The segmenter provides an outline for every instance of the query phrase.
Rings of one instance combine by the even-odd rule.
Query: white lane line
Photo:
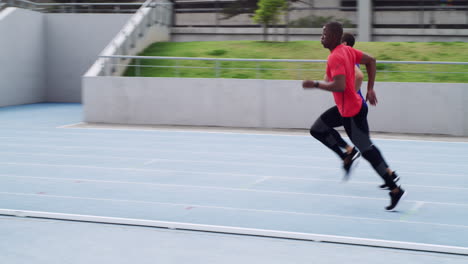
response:
[[[94,166],[86,165],[64,164],[52,164],[28,162],[6,162],[0,161],[0,164],[9,165],[28,166],[55,167],[66,167],[79,168],[96,169],[115,170],[138,171],[146,171],[150,172],[154,171],[177,172],[197,173],[214,174],[238,175],[246,175],[259,176],[256,174],[246,174],[238,173],[240,174],[232,173],[207,172],[185,171],[181,170],[163,169],[159,169],[155,168],[155,169],[144,168],[122,167],[114,167]],[[339,168],[319,167],[309,167],[311,168],[323,170],[339,171]]]
[[[188,134],[216,134],[241,135],[264,136],[293,137],[298,137],[311,138],[307,130],[307,129],[296,131],[290,134],[286,131],[281,131],[277,132],[273,131],[265,131],[254,133],[247,131],[208,131],[201,128],[194,127],[182,128],[171,127],[167,128],[154,128],[150,129],[137,127],[131,127],[129,128],[123,127],[72,127],[72,126],[85,124],[82,122],[60,126],[56,128],[71,128],[83,131],[90,130],[106,131],[107,130],[112,131],[133,132],[131,131],[156,132],[170,132]],[[459,144],[468,144],[467,141],[462,139],[456,142],[456,137],[447,136],[446,138],[450,138],[450,141],[442,139],[439,140],[435,139],[411,139],[389,138],[384,135],[373,134],[372,139],[387,141],[414,142],[422,142],[439,143],[446,144],[444,143]],[[341,129],[342,138],[349,139]],[[114,135],[107,133],[99,133],[103,135]],[[74,132],[63,132],[66,133],[71,134]],[[9,126],[6,128],[12,130]],[[297,134],[302,133],[304,134]]]
[[[416,203],[415,204],[409,211],[413,212],[417,212],[425,203],[426,202],[420,201]]]
[[[409,187],[421,188],[434,189],[451,190],[457,190],[468,191],[468,188],[466,187],[458,187],[440,186],[436,186],[424,185],[406,184],[405,182],[404,186]]]
[[[40,148],[41,150],[45,149],[56,150],[72,149],[91,150],[103,150],[127,152],[130,151],[141,151],[144,153],[188,153],[196,155],[201,154],[212,155],[237,156],[243,157],[247,156],[248,157],[253,156],[258,157],[260,154],[247,152],[233,152],[232,150],[220,151],[197,151],[180,149],[182,150],[158,149],[150,149],[147,147],[114,147],[102,146],[98,147],[94,146],[72,145],[61,145],[57,146],[44,144],[35,144],[13,143],[2,143],[2,146],[19,147],[24,147],[29,150],[34,147]],[[319,152],[316,153],[308,152],[312,149],[308,149],[309,151],[304,151],[302,154],[290,155],[263,153],[260,155],[263,157],[284,158],[289,159],[310,161],[311,160],[336,160],[336,157],[331,156],[329,157],[318,156]],[[392,162],[397,162],[415,164],[434,164],[434,162],[402,161],[396,161],[392,159]],[[464,156],[456,155],[444,155],[440,154],[436,157],[455,157],[460,159],[464,157],[468,157],[468,155]],[[454,162],[449,165],[458,164]],[[9,151],[4,151],[2,152],[6,153]]]
[[[62,179],[43,177],[36,177],[28,177],[26,178],[43,179],[61,181],[84,181],[102,183],[108,183],[128,185],[128,184],[143,185],[147,186],[150,185],[152,186],[167,187],[179,189],[185,188],[186,189],[206,189],[222,191],[246,192],[253,193],[262,193],[284,195],[314,196],[325,197],[329,197],[351,199],[374,200],[389,200],[383,198],[360,196],[343,195],[325,194],[316,193],[294,192],[283,191],[267,190],[260,190],[245,188],[237,188],[223,187],[213,186],[191,185],[176,184],[150,183],[144,182],[140,183],[136,182],[116,181],[95,180],[89,179]]]
[[[188,134],[209,134],[232,135],[238,135],[267,136],[290,137],[304,137],[309,138],[308,133],[306,128],[302,131],[295,131],[290,134],[286,134],[289,132],[284,132],[280,131],[275,133],[270,131],[260,132],[254,133],[247,131],[213,131],[203,130],[203,128],[189,128],[185,129],[181,128],[156,128],[152,129],[138,128],[127,128],[121,127],[117,128],[113,127],[73,127],[73,129],[90,130],[99,130],[103,131],[107,130],[114,131],[126,131],[124,132],[133,131],[158,132],[170,132]],[[299,133],[303,131],[303,135],[292,133]],[[71,124],[67,126],[72,126]]]
[[[152,159],[148,161],[143,164],[144,165],[146,166],[154,163],[157,162],[157,159]]]
[[[62,146],[66,143],[72,142],[76,143],[81,142],[82,146],[73,146],[69,148],[96,149],[123,150],[127,149],[142,150],[158,148],[174,148],[187,149],[194,148],[198,149],[223,148],[232,151],[232,146],[243,147],[246,151],[250,151],[254,150],[262,153],[266,152],[275,151],[283,153],[288,153],[291,151],[297,151],[298,149],[307,153],[315,147],[305,148],[302,146],[290,146],[273,145],[272,143],[268,143],[261,145],[255,144],[255,142],[250,142],[241,141],[242,144],[235,142],[226,143],[226,141],[222,139],[221,143],[212,143],[213,141],[207,142],[200,141],[196,142],[191,141],[180,143],[180,140],[169,141],[165,140],[159,141],[155,141],[151,139],[146,139],[151,143],[140,141],[132,141],[133,145],[141,143],[141,147],[128,147],[124,144],[130,145],[124,139],[120,140],[115,140],[111,142],[102,142],[102,140],[96,140],[92,141],[86,140],[79,141],[73,138],[48,140],[40,140],[33,138],[19,139],[16,137],[2,137],[7,139],[18,139],[21,143],[8,143],[11,144],[15,144],[19,145],[23,144],[26,146],[32,146],[37,143],[43,143]],[[97,144],[105,144],[119,147],[102,147],[88,146],[92,144]],[[30,143],[25,143],[26,139],[32,140]]]
[[[399,170],[402,174],[409,175],[413,174],[414,175],[432,176],[437,176],[448,177],[452,176],[457,177],[461,177],[465,178],[468,177],[468,174],[461,174],[455,173],[451,174],[447,173],[437,173],[425,172],[407,171],[403,170]]]
[[[126,147],[105,147],[87,146],[79,145],[81,146],[62,145],[58,146],[42,145],[21,144],[9,143],[5,143],[4,146],[23,146],[29,149],[32,147],[41,147],[41,155],[67,155],[65,154],[61,154],[47,153],[43,152],[44,148],[56,150],[71,149],[96,150],[108,150],[113,152],[140,151],[149,155],[152,153],[189,153],[195,155],[202,154],[211,155],[218,157],[221,155],[226,156],[249,157],[253,156],[258,157],[258,154],[252,154],[243,152],[221,151],[202,151],[178,150],[159,149],[155,151],[154,150],[148,151],[148,147],[138,147],[134,148]],[[317,160],[328,161],[336,161],[337,159],[331,156],[329,157],[318,156],[320,153],[312,153],[292,155],[264,154],[262,152],[262,157],[266,157],[290,159],[294,159],[294,161],[313,161]],[[433,161],[431,162],[391,160],[392,163],[399,164],[410,164],[416,166],[431,166],[468,167],[468,163],[460,162],[454,162],[450,163]],[[13,154],[32,155],[36,153],[30,151],[26,152],[2,151],[0,153]],[[93,155],[96,157],[107,157],[105,153],[101,155]],[[112,156],[112,158],[127,158],[120,156]],[[71,156],[77,154],[69,154],[66,156]],[[91,155],[76,155],[78,156],[89,156]],[[460,158],[460,155],[455,157]]]
[[[86,123],[80,122],[78,123],[76,123],[64,125],[56,127],[57,128],[70,128],[74,126],[80,125],[84,125]]]
[[[139,160],[146,160],[148,159],[143,157],[139,158],[135,158],[127,156],[120,156],[104,155],[82,154],[64,154],[60,153],[60,154],[45,152],[10,152],[0,151],[0,154],[7,154],[19,156],[44,156],[61,157],[82,158],[99,158],[118,159]]]
[[[262,139],[257,139],[250,142],[246,142],[245,139],[210,139],[210,141],[200,142],[199,143],[200,139],[195,138],[191,137],[171,136],[158,136],[159,140],[162,140],[162,142],[148,137],[148,140],[152,140],[154,144],[169,144],[172,146],[199,146],[203,143],[204,147],[208,146],[232,146],[232,144],[236,144],[237,142],[241,142],[244,144],[249,144],[252,148],[257,149],[280,150],[289,151],[292,149],[298,149],[296,148],[304,149],[303,145],[297,145],[301,142],[294,142],[294,145],[282,146],[277,145],[270,143],[266,140]],[[59,138],[55,137],[52,139],[49,137],[34,137],[34,142],[45,142],[57,144],[57,141],[62,142],[68,142],[72,140],[76,140],[76,138]],[[412,149],[437,149],[432,153],[439,153],[443,150],[452,151],[455,149],[451,148],[438,148],[423,146],[416,146]],[[106,136],[106,140],[100,139],[99,140],[100,143],[104,143],[116,145],[122,143],[122,140],[108,140]],[[23,141],[27,139],[31,139],[31,137],[24,137],[0,136],[0,138],[9,139],[17,139]],[[165,139],[163,139],[168,137],[174,139],[174,142],[169,142]],[[183,143],[178,143],[182,137],[188,141]],[[311,140],[311,144],[315,144],[317,143]],[[284,144],[288,142],[282,142]],[[220,142],[213,142],[218,141]]]
[[[156,158],[144,163],[144,165],[150,165],[155,162],[178,163],[185,163],[208,164],[236,165],[244,166],[269,167],[279,168],[277,167],[286,168],[314,169],[329,170],[334,171],[338,168],[330,167],[310,166],[294,165],[282,164],[270,163],[248,162],[219,161],[203,160],[172,159]],[[84,158],[88,157],[91,158],[94,156],[90,155],[51,155],[45,154],[41,156],[48,156],[79,157]],[[127,158],[133,160],[148,160],[143,158]],[[30,156],[34,156],[34,154],[27,153],[23,154],[18,154],[21,155]],[[128,159],[124,157],[121,158],[109,157],[109,159]],[[104,156],[99,156],[99,158],[107,158]],[[38,155],[40,156],[40,154],[35,154]]]
[[[31,196],[36,197],[57,198],[75,200],[103,201],[125,203],[133,203],[155,205],[161,205],[166,206],[187,208],[188,207],[213,209],[231,211],[239,211],[274,214],[282,214],[297,215],[310,216],[327,217],[343,219],[363,220],[376,222],[399,223],[403,223],[419,225],[441,226],[445,227],[468,228],[468,225],[459,225],[440,223],[436,223],[416,221],[409,221],[397,219],[362,217],[349,216],[332,214],[328,214],[312,213],[291,211],[258,209],[244,208],[206,205],[190,203],[172,203],[166,202],[146,201],[122,199],[98,198],[89,197],[69,196],[42,194],[12,193],[13,192],[0,192],[0,194],[19,196]]]
[[[148,171],[157,173],[161,172],[165,173],[198,174],[204,176],[208,175],[212,176],[216,176],[216,178],[223,177],[255,178],[258,178],[258,175],[252,174],[243,174],[208,172],[182,171],[184,170],[166,170],[154,169]],[[252,187],[257,184],[266,180],[296,181],[320,182],[337,183],[343,183],[343,180],[334,180],[318,178],[286,177],[288,176],[275,176],[267,175],[249,185],[247,185]],[[21,175],[4,173],[0,173],[0,177],[21,178],[38,178],[42,179],[65,180],[97,181],[101,181],[96,179],[74,178],[52,177],[46,177],[25,175]],[[423,188],[430,189],[455,190],[468,191],[468,187],[433,186],[426,185],[404,184],[405,187]],[[380,182],[368,181],[358,181],[354,180],[346,184],[355,185],[360,185],[364,184],[368,185],[377,186]],[[160,176],[164,177],[168,175],[162,175],[152,174],[153,180]],[[142,182],[126,182],[129,183],[139,184]],[[139,176],[137,175],[132,175],[132,178]],[[115,182],[113,181],[105,181],[108,182]],[[178,176],[172,175],[176,178]]]
[[[271,138],[267,136],[260,138],[256,135],[253,135],[256,137],[248,137],[250,134],[246,134],[247,137],[225,137],[223,138],[219,137],[215,138],[206,136],[207,137],[198,137],[182,135],[163,134],[151,133],[139,134],[135,133],[131,139],[137,139],[144,135],[146,140],[158,140],[164,142],[172,139],[174,142],[181,141],[187,142],[205,140],[204,144],[214,143],[223,143],[223,145],[241,142],[262,143],[262,146],[271,146],[271,142],[275,142],[285,144],[290,143],[297,144],[302,143],[299,141],[292,141],[285,139],[279,139],[271,140]],[[0,132],[0,138],[9,139],[31,139],[33,138],[37,140],[40,139],[46,141],[60,140],[77,139],[76,136],[81,136],[81,139],[97,139],[103,142],[109,143],[114,142],[120,142],[120,140],[129,138],[129,134],[109,134],[107,135],[91,133],[83,134],[85,133],[56,133],[54,138],[47,135],[42,136],[37,133],[33,133],[33,136],[27,134],[23,135],[16,135],[22,133],[15,133],[15,135],[3,135]]]
[[[441,141],[435,140],[428,140],[420,139],[422,140],[416,139],[398,139],[384,138],[376,136],[375,137],[371,135],[371,139],[373,139],[381,141],[390,141],[409,142],[415,142],[422,143],[420,142],[438,143],[445,144],[447,143],[451,145],[452,144],[458,145],[461,144],[468,144],[468,142],[464,141],[451,141],[439,140]],[[419,147],[424,148],[426,147],[416,146]],[[428,147],[426,148],[430,148],[432,147]]]
[[[0,162],[0,164],[6,165],[21,166],[28,166],[51,167],[72,168],[93,169],[97,170],[120,171],[149,172],[174,173],[200,174],[205,175],[211,175],[231,177],[258,177],[258,174],[238,173],[216,172],[185,170],[162,169],[152,168],[145,168],[119,167],[90,166],[86,165],[55,164],[35,163],[28,163],[6,162]],[[292,177],[278,176],[264,175],[271,177],[288,180],[288,179],[301,180],[321,181],[325,181],[336,182],[335,180],[328,180],[317,178],[308,178]],[[405,186],[413,186],[418,187],[440,189],[445,189],[464,190],[467,188],[461,187],[436,186],[424,185],[405,184]],[[426,173],[420,173],[423,175],[430,175],[447,177],[450,176],[463,177],[467,177],[467,175],[440,174]],[[353,181],[351,183],[375,184],[375,182]],[[318,167],[314,169],[327,170],[333,170],[333,169],[322,167]],[[340,170],[334,169],[338,172]]]
[[[404,220],[409,218],[411,216],[417,214],[419,210],[426,202],[424,201],[418,201],[406,212],[400,217],[400,220],[404,221]]]
[[[273,177],[269,176],[265,176],[261,178],[248,185],[247,188],[251,188],[254,187],[254,186],[266,181],[267,180],[271,179]]]
[[[106,143],[114,142],[122,142],[118,140],[108,140],[109,136],[120,137],[127,135],[128,134],[108,134],[106,135],[101,133],[97,134],[93,133],[55,133],[57,136],[64,135],[93,136],[93,138],[99,138],[101,143],[103,141],[102,137],[104,137]],[[168,135],[148,134],[144,134],[150,139],[172,139],[180,141],[181,139],[189,141],[190,140],[200,140],[199,137],[180,135]],[[425,153],[438,153],[442,150],[453,151],[454,148],[442,146],[411,146],[413,149],[426,150]],[[213,141],[227,142],[228,144],[221,144],[223,145],[230,145],[228,143],[245,142],[246,138],[211,138],[209,142],[205,142],[204,144],[215,145],[220,145],[220,144],[213,144]],[[261,135],[266,137],[264,138],[255,138],[254,143],[264,143],[261,145],[254,145],[265,147],[265,142],[271,149],[271,144],[267,144],[272,140],[266,135]],[[443,144],[455,144],[458,146],[461,144],[468,144],[468,142],[432,141],[422,140],[423,141],[415,140],[415,142],[435,142]],[[0,136],[0,138],[13,139],[29,139],[32,137],[4,136]],[[36,141],[39,139],[51,141],[51,137],[38,137],[37,134],[42,132],[38,131],[37,133],[34,133]],[[397,141],[413,141],[411,140],[378,139],[378,140]],[[53,140],[71,140],[68,138],[61,138],[53,137]],[[281,143],[287,143],[288,141],[282,139]],[[386,148],[396,148],[398,147],[386,146]],[[257,136],[259,135],[246,134],[242,135],[248,135]],[[306,138],[310,138],[310,136],[303,136]],[[436,149],[438,151],[427,151]],[[293,141],[296,144],[301,142]],[[457,148],[457,150],[462,150],[464,149]],[[15,134],[20,134],[23,132],[19,132]],[[303,137],[301,136],[292,136],[295,137]],[[289,137],[292,135],[284,135]],[[272,135],[274,138],[276,135]],[[248,138],[250,141],[252,138]]]
[[[300,168],[305,169],[314,169],[331,170],[335,170],[338,168],[330,167],[311,166],[299,165],[295,165],[272,163],[261,162],[251,161],[244,162],[238,161],[214,161],[210,159],[197,160],[183,159],[173,159],[159,158],[155,158],[143,163],[143,165],[150,165],[159,161],[172,163],[176,162],[183,163],[191,163],[218,164],[241,165],[252,165],[266,167]],[[74,154],[61,154],[41,153],[19,152],[4,152],[0,151],[2,153],[13,155],[34,156],[51,156],[66,157],[89,158],[116,159],[139,160],[147,160],[144,158],[133,158],[126,156],[117,156],[95,155],[84,154],[80,155]],[[441,175],[446,175],[457,176],[457,174],[443,174],[435,173],[413,172],[409,172],[401,171],[408,174]],[[459,166],[468,166],[468,164],[434,164],[436,165]],[[369,168],[365,168],[364,171],[373,171]],[[429,164],[434,165],[433,163],[424,163],[427,165]],[[468,175],[460,175],[466,177],[468,176]]]
[[[108,147],[104,146],[100,147],[92,146],[75,145],[77,146],[67,145],[54,146],[43,144],[38,145],[15,143],[2,143],[2,146],[23,146],[29,150],[33,147],[43,148],[55,150],[72,149],[95,150],[105,150],[126,152],[129,151],[141,151],[144,153],[187,153],[195,155],[202,154],[213,155],[234,156],[247,157],[254,156],[258,158],[259,154],[254,154],[247,152],[233,152],[232,150],[220,151],[200,151],[186,150],[182,149],[180,150],[158,149],[150,149],[147,147]],[[314,160],[337,160],[336,157],[332,157],[314,156],[315,155],[319,155],[319,153],[311,153],[309,152],[305,154],[291,155],[272,154],[266,153],[261,153],[262,157],[272,157],[296,159],[302,159],[307,161]],[[8,153],[10,151],[3,151],[4,153]],[[27,153],[31,153],[30,151]]]
[[[150,220],[97,216],[46,212],[4,209],[0,209],[0,214],[15,217],[23,217],[62,220],[68,220],[88,222],[108,224],[121,224],[125,225],[164,228],[175,230],[204,231],[228,234],[245,235],[267,237],[290,239],[296,239],[319,242],[352,244],[356,245],[388,248],[445,253],[461,255],[468,255],[468,248],[464,247],[431,244],[386,240],[352,237],[319,234],[272,230],[239,227],[198,224]]]
[[[118,184],[129,185],[129,184],[149,186],[167,187],[174,188],[183,189],[181,188],[190,189],[207,189],[221,191],[247,192],[252,193],[262,193],[271,194],[288,195],[309,196],[328,197],[350,199],[373,200],[383,200],[385,201],[389,199],[383,198],[362,196],[344,195],[331,194],[317,193],[295,192],[284,191],[251,189],[251,187],[237,188],[215,186],[197,185],[171,184],[162,183],[140,182],[118,181],[112,181],[100,180],[77,178],[71,179],[55,178],[47,177],[25,176],[19,176],[22,178],[26,178],[47,180],[64,181],[66,182],[73,181]],[[468,207],[468,203],[466,204],[443,202],[409,200],[404,201],[427,204],[444,205],[455,206]],[[15,176],[12,178],[16,178]]]

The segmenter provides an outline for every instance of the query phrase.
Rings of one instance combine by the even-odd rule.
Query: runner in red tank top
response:
[[[383,158],[378,148],[374,145],[370,139],[367,118],[367,105],[362,103],[362,99],[357,93],[354,88],[355,82],[355,72],[354,67],[356,63],[365,64],[368,76],[367,94],[366,98],[373,105],[377,104],[377,99],[374,89],[374,85],[376,70],[376,62],[374,58],[360,51],[350,47],[345,46],[340,43],[343,32],[342,24],[336,22],[330,22],[324,26],[321,40],[323,47],[329,49],[331,53],[328,59],[326,72],[329,81],[319,81],[307,80],[303,81],[303,88],[316,88],[332,92],[339,112],[331,112],[330,109],[321,115],[312,126],[310,130],[311,135],[317,139],[340,156],[343,160],[343,166],[348,176],[352,166],[359,155],[355,149],[350,153],[344,153],[339,146],[333,132],[333,124],[334,120],[341,118],[344,127],[347,134],[357,149],[361,152],[363,157],[370,163],[377,173],[381,176],[385,183],[382,187],[390,189],[389,193],[391,200],[390,205],[385,208],[387,210],[394,210],[401,199],[406,193],[401,187],[396,185],[399,178],[394,171],[391,170]]]
[[[355,64],[360,62],[363,54],[361,51],[352,48],[341,44],[335,48],[328,57],[326,75],[327,73],[328,80],[333,80],[333,77],[340,75],[344,75],[346,84],[344,92],[333,92],[334,99],[342,117],[351,117],[357,114],[361,108],[362,102],[361,98],[355,90]]]

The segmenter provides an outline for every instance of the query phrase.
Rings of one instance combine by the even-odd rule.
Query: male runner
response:
[[[345,161],[350,154],[343,153],[332,134],[330,124],[336,120],[341,118],[344,127],[347,134],[353,143],[359,150],[364,158],[369,162],[377,173],[381,176],[385,183],[385,187],[390,189],[389,193],[391,200],[390,205],[384,208],[390,211],[395,209],[405,192],[401,187],[396,185],[395,180],[396,176],[395,172],[391,170],[383,158],[378,148],[374,146],[370,139],[367,118],[367,114],[368,110],[362,99],[355,90],[355,64],[357,63],[366,65],[368,77],[368,84],[366,97],[371,104],[376,104],[377,100],[374,88],[376,69],[376,60],[367,54],[348,46],[342,45],[341,40],[343,29],[341,24],[337,22],[330,22],[324,26],[321,40],[323,47],[329,49],[331,53],[328,58],[326,73],[329,81],[321,81],[307,80],[303,81],[303,88],[317,88],[332,92],[338,109],[338,114],[327,111],[318,118],[311,129],[311,134],[325,145],[336,153]]]

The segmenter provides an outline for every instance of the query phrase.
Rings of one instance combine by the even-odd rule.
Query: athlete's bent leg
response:
[[[315,122],[310,129],[310,133],[311,135],[337,154],[342,160],[348,155],[342,151],[340,147],[347,145],[336,130],[332,128],[342,124],[342,118],[338,111],[336,106],[329,109],[322,114]]]
[[[390,169],[378,148],[372,144],[369,135],[369,131],[367,119],[367,107],[363,106],[360,111],[356,116],[348,118],[343,118],[343,124],[348,135],[353,143],[360,151],[365,159],[368,160],[374,169],[381,177],[384,181],[386,186],[390,189],[391,204],[385,208],[388,210],[393,210],[405,193],[403,189],[396,185],[395,180],[395,175]]]

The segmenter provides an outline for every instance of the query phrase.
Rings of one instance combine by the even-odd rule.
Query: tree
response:
[[[257,8],[259,0],[237,0],[232,3],[228,4],[227,4],[223,10],[224,18],[222,19],[228,19],[235,16],[242,14],[254,14]],[[297,2],[308,3],[303,0],[290,0],[290,2]]]
[[[263,28],[263,40],[267,42],[268,30],[269,25],[277,23],[279,21],[279,17],[281,13],[287,6],[286,0],[260,0],[258,3],[258,7],[253,18],[255,22],[261,24]]]

